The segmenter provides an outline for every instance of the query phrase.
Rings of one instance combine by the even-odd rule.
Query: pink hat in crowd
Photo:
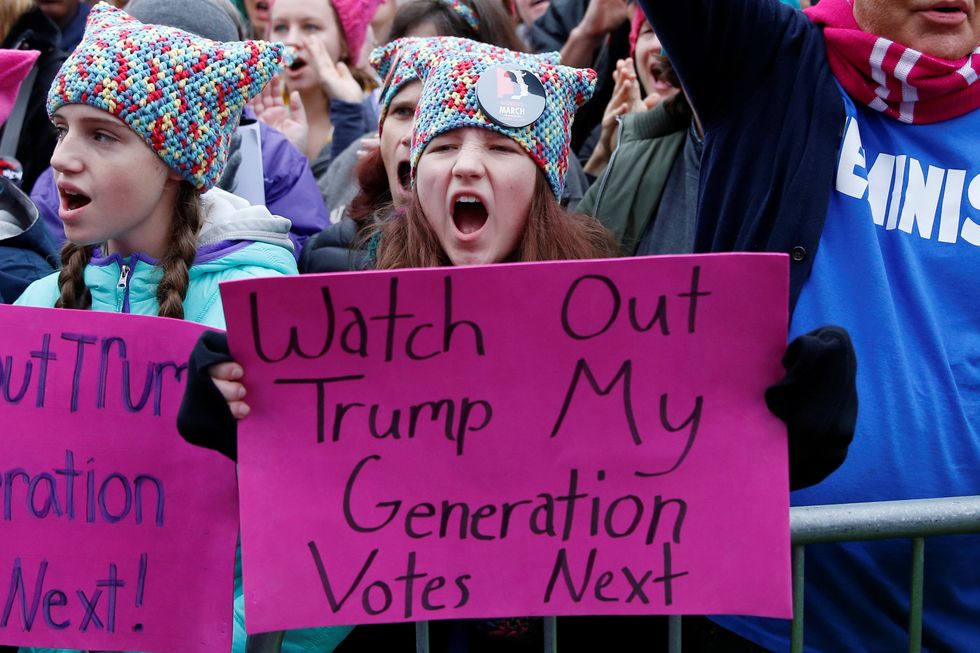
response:
[[[4,123],[12,111],[21,85],[39,56],[41,52],[30,50],[18,50],[0,49],[0,126]]]
[[[631,20],[631,25],[629,37],[630,53],[630,57],[634,56],[637,42],[641,27],[646,19],[645,15],[639,5],[637,5]]]
[[[361,51],[364,45],[367,29],[371,22],[378,7],[382,0],[331,0],[332,5],[338,16],[348,47],[351,66],[357,66],[360,62]]]

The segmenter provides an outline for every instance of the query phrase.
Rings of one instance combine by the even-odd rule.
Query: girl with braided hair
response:
[[[217,43],[173,28],[144,24],[103,3],[91,11],[83,42],[62,67],[49,92],[47,108],[59,138],[52,160],[60,201],[59,213],[68,241],[61,253],[62,270],[33,283],[20,298],[17,304],[138,313],[189,320],[217,327],[224,327],[218,283],[238,278],[296,272],[288,234],[289,222],[220,189],[212,189],[225,165],[228,144],[242,109],[280,67],[284,46],[263,42]],[[221,59],[221,67],[206,62]]]
[[[184,319],[219,328],[225,328],[218,283],[249,277],[296,273],[289,233],[290,221],[214,187],[225,167],[228,147],[244,106],[281,67],[285,45],[256,41],[220,43],[175,28],[145,24],[102,2],[91,10],[82,42],[63,65],[49,91],[46,108],[59,137],[52,159],[60,202],[59,212],[68,242],[61,252],[62,269],[31,284],[16,303],[23,305],[111,311]],[[236,630],[236,650],[244,650],[244,633]],[[25,653],[50,653],[50,649],[20,649]]]

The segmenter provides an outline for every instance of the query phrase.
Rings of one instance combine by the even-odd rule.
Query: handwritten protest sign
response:
[[[764,389],[780,377],[787,321],[787,262],[779,255],[716,255],[361,273],[238,282],[222,286],[232,352],[245,366],[251,415],[240,424],[239,443],[246,615],[250,632],[322,625],[468,617],[662,613],[735,613],[789,617],[790,607],[787,449],[785,429],[764,407]]]
[[[176,432],[175,418],[183,390],[187,356],[203,327],[181,321],[93,312],[0,306],[0,419],[4,455],[0,467],[0,643],[61,648],[185,653],[227,651],[231,648],[234,552],[238,525],[235,465],[219,454],[186,444]]]

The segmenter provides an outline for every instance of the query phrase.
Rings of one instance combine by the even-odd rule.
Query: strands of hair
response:
[[[60,297],[54,306],[58,308],[66,308],[86,310],[90,309],[92,301],[91,293],[84,283],[84,270],[92,255],[94,247],[90,246],[77,245],[69,242],[62,249],[60,255],[62,267],[59,276]]]
[[[517,249],[505,262],[528,262],[558,260],[577,260],[614,257],[618,255],[614,238],[597,220],[591,217],[567,212],[555,201],[553,193],[543,174],[537,174],[526,226]],[[417,194],[413,194],[413,200],[406,213],[390,218],[373,229],[366,229],[366,238],[370,239],[377,230],[382,236],[378,247],[376,269],[395,269],[451,266],[450,261],[428,223],[418,199]]]
[[[168,249],[158,265],[163,269],[163,276],[157,288],[157,298],[160,308],[159,316],[180,319],[184,318],[183,303],[188,289],[190,268],[196,255],[197,243],[197,236],[201,226],[200,193],[192,186],[185,182],[180,185],[176,201],[174,218],[172,222]]]

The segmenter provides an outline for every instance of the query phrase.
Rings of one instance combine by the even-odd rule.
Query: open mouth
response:
[[[656,57],[654,57],[654,61],[650,66],[650,73],[653,90],[662,95],[674,89],[673,84],[668,80],[664,70],[659,62],[656,61]]]
[[[268,16],[268,13],[270,9],[270,3],[261,0],[255,4],[256,12],[260,18],[264,18]]]
[[[397,174],[399,183],[404,190],[410,189],[411,177],[411,167],[409,161],[400,161],[397,165]]]
[[[960,2],[947,3],[949,2],[928,7],[921,12],[936,22],[955,24],[967,20],[967,13],[965,8]]]
[[[662,70],[658,64],[654,64],[650,66],[650,74],[654,87],[659,91],[663,90],[663,87],[668,84],[661,78]]]
[[[61,195],[63,206],[69,211],[74,211],[87,205],[91,202],[91,198],[84,194],[65,190],[61,190]]]
[[[488,213],[482,201],[471,195],[461,195],[454,201],[452,214],[453,222],[457,230],[464,235],[469,235],[477,232],[483,228],[488,219]]]
[[[300,57],[296,57],[292,63],[288,67],[290,71],[297,71],[303,69],[307,65],[306,61]]]

